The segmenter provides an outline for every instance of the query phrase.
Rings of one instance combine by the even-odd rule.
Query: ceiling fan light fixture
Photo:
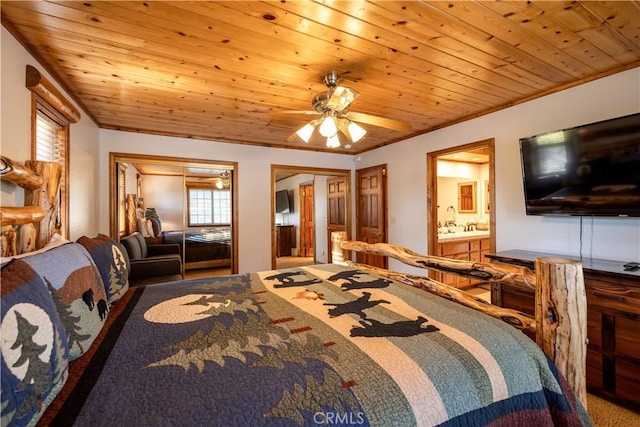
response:
[[[349,136],[349,137],[353,143],[357,142],[364,137],[367,132],[367,131],[356,123],[354,122],[349,121],[347,128]]]
[[[328,138],[334,136],[338,131],[336,123],[333,115],[329,113],[325,115],[319,128],[319,131],[321,135]]]
[[[231,188],[230,187],[230,185],[231,175],[229,171],[224,171],[219,175],[217,180],[215,183],[216,188],[221,189],[219,190]]]
[[[327,138],[326,146],[329,148],[337,148],[341,146],[340,141],[337,133],[335,133],[335,134]]]
[[[295,132],[305,143],[308,143],[315,129],[315,128],[311,123],[307,123],[307,124]]]
[[[353,89],[346,87],[340,86],[336,86],[327,102],[327,107],[337,111],[342,111],[349,107],[350,104],[355,100],[359,93]]]

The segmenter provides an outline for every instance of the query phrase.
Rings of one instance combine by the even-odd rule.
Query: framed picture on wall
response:
[[[474,181],[472,182],[466,182],[458,183],[458,213],[477,213],[476,203],[477,191],[476,182]]]

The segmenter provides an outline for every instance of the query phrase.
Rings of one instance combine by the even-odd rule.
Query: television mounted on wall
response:
[[[519,139],[526,211],[527,215],[568,215],[585,216],[640,217],[640,113],[630,115]]]
[[[281,214],[286,213],[292,213],[293,211],[289,194],[289,190],[280,190],[275,192],[276,204],[276,212]]]

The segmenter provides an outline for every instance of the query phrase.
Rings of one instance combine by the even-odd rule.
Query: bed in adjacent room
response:
[[[156,238],[157,243],[178,243],[182,246],[184,242],[185,269],[190,269],[228,267],[231,265],[231,230],[229,226],[224,227],[192,228],[182,231],[161,231]]]

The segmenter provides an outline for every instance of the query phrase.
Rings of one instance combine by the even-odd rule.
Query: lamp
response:
[[[340,147],[340,141],[337,132],[331,136],[327,138],[326,146],[329,148],[336,148]]]
[[[228,189],[230,186],[230,179],[231,175],[230,175],[229,171],[224,171],[219,175],[218,179],[215,184],[216,188],[220,189]]]
[[[324,117],[321,124],[320,123],[319,131],[321,135],[328,138],[336,134],[338,130],[335,120],[333,116],[332,112],[327,112]]]
[[[305,143],[308,143],[312,134],[315,129],[315,128],[311,123],[307,123],[306,125],[299,129],[296,133]]]
[[[348,135],[350,137],[351,141],[355,143],[356,142],[360,140],[367,132],[367,131],[356,123],[354,122],[349,121],[349,124],[347,125]]]

